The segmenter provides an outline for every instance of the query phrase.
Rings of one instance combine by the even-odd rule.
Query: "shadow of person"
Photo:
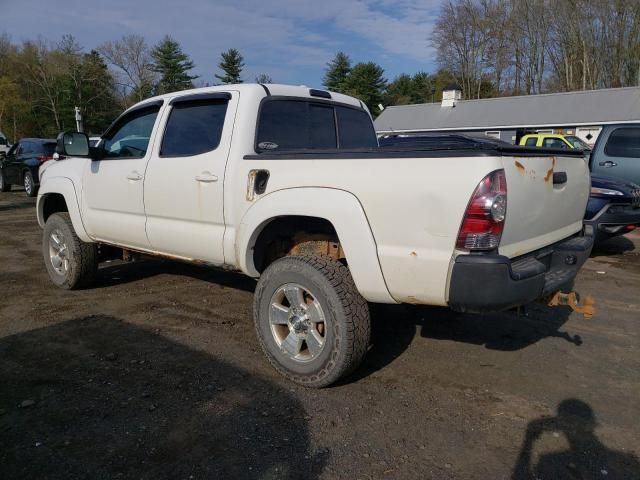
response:
[[[77,319],[0,339],[0,479],[108,479],[121,478],[152,479],[172,478],[269,479],[313,479],[319,476],[330,453],[326,448],[313,451],[304,406],[289,390],[258,374],[119,319],[103,315]]]
[[[559,404],[556,416],[537,418],[528,424],[523,444],[515,467],[512,474],[513,480],[536,479],[544,480],[551,479],[623,479],[640,478],[640,462],[635,455],[613,450],[601,443],[594,431],[597,424],[594,413],[588,404],[578,399],[566,399]],[[545,432],[562,432],[567,440],[570,447],[564,451],[542,454],[534,466],[532,461],[534,446]]]

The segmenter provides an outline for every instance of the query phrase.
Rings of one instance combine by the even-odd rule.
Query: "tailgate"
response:
[[[590,192],[590,176],[588,166],[581,155],[548,155],[539,154],[502,156],[507,182],[507,212],[505,225],[499,249],[499,253],[510,258],[516,257],[559,241],[581,230],[587,202]]]

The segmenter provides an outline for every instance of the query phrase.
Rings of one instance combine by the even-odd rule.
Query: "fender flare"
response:
[[[44,212],[44,206],[47,195],[52,194],[59,194],[64,197],[67,207],[75,232],[80,239],[85,242],[93,242],[87,233],[82,222],[77,194],[72,180],[66,177],[55,177],[51,178],[47,177],[46,182],[42,183],[38,194],[36,207],[38,223],[42,229],[45,225]]]
[[[240,222],[235,243],[235,251],[238,265],[243,272],[252,277],[259,277],[260,273],[256,269],[253,262],[254,245],[259,235],[267,224],[276,218],[284,216],[304,216],[321,218],[330,222],[335,229],[346,256],[353,279],[359,291],[367,301],[382,303],[397,303],[390,294],[385,282],[379,260],[375,240],[365,213],[357,197],[349,192],[342,190],[319,187],[300,187],[275,191],[261,197],[247,211]]]

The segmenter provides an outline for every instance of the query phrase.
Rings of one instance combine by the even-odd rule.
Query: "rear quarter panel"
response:
[[[288,188],[321,187],[343,190],[352,193],[362,205],[377,245],[378,258],[371,258],[371,262],[379,261],[388,290],[397,302],[446,305],[446,291],[450,264],[455,253],[455,242],[462,217],[470,197],[480,180],[489,172],[501,167],[500,157],[486,157],[337,159],[306,159],[302,160],[274,159],[239,160],[230,163],[233,174],[228,170],[226,178],[233,183],[225,189],[225,214],[229,224],[237,225],[253,202],[244,198],[250,169],[269,169],[270,177],[266,194]],[[313,206],[321,218],[326,207],[320,202]],[[274,212],[274,216],[288,213]],[[234,230],[228,229],[229,236]],[[228,198],[233,191],[233,199]]]

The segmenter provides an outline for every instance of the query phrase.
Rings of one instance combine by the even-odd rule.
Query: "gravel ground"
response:
[[[18,191],[0,194],[0,446],[0,479],[42,478],[309,479],[319,478],[496,479],[505,478],[640,479],[640,235],[618,238],[593,254],[578,278],[577,291],[594,294],[598,314],[590,321],[563,309],[536,305],[520,316],[513,313],[480,316],[456,314],[445,309],[396,306],[372,306],[374,342],[361,369],[337,386],[322,390],[307,390],[284,381],[269,367],[258,346],[250,316],[253,281],[245,277],[158,259],[103,264],[96,287],[75,293],[57,289],[49,282],[40,253],[41,232],[35,218],[34,202]]]

